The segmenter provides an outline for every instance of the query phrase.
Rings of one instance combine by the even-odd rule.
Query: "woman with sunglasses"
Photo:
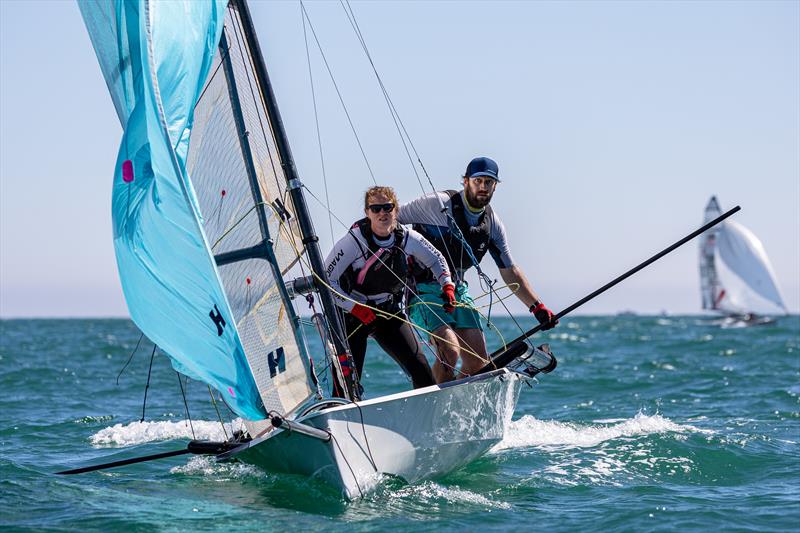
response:
[[[392,187],[376,186],[367,190],[364,199],[364,210],[366,217],[356,222],[344,237],[337,242],[327,258],[327,272],[338,306],[345,311],[344,320],[349,343],[359,377],[362,373],[368,337],[372,336],[378,343],[407,373],[416,389],[435,383],[427,360],[403,310],[411,263],[417,268],[431,269],[434,278],[441,284],[445,310],[452,313],[455,303],[455,295],[446,260],[439,251],[417,232],[397,224],[397,197]],[[377,315],[372,307],[381,311]]]

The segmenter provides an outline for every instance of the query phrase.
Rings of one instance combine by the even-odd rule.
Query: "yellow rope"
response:
[[[483,318],[486,322],[488,327],[492,328],[500,338],[504,348],[505,350],[507,347],[504,337],[498,328],[489,321],[487,316],[482,313],[481,312],[478,307],[467,304],[456,302],[455,307],[459,307],[473,310]],[[414,306],[421,305],[443,307],[445,305],[434,302],[425,302],[421,301],[416,303],[408,304],[405,309],[407,309]],[[425,331],[424,328],[419,328]]]
[[[255,204],[249,209],[229,228],[219,237],[211,247],[212,250],[231,232],[254,210],[258,207],[262,205],[270,205],[265,202],[261,202]]]
[[[393,314],[387,313],[375,307],[367,305],[357,301],[345,294],[339,292],[319,276],[304,259],[293,238],[288,239],[292,244],[298,257],[300,258],[301,263],[305,263],[316,280],[318,281],[329,290],[344,300],[369,308],[379,316],[390,317],[394,317],[410,326],[426,333],[432,338],[436,339],[473,355],[486,364],[490,362],[490,360],[480,355],[469,348],[447,340],[417,325],[410,321]],[[279,223],[279,230],[286,231],[283,222]],[[275,209],[271,204],[267,204],[270,208]]]
[[[502,301],[509,298],[517,293],[520,287],[520,283],[509,283],[511,284],[499,286],[496,290],[501,290],[505,288],[509,288],[512,292],[510,294],[505,296],[498,299],[498,301]],[[485,292],[473,298],[473,301],[475,301],[485,297],[491,294],[490,292]],[[480,307],[486,307],[490,304],[485,305]]]

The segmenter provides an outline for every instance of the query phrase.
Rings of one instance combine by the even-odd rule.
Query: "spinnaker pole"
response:
[[[231,3],[240,14],[244,36],[252,55],[254,67],[267,113],[273,128],[274,138],[284,174],[298,221],[303,243],[307,252],[311,268],[316,278],[324,280],[325,284],[317,283],[317,288],[322,306],[332,332],[331,338],[337,357],[332,362],[338,373],[343,379],[343,387],[335,375],[336,392],[347,399],[359,400],[358,388],[356,384],[355,365],[346,342],[346,335],[337,308],[330,290],[326,286],[328,280],[318,242],[303,191],[303,186],[298,177],[293,158],[260,47],[246,0],[231,0]]]
[[[531,336],[544,328],[544,326],[561,318],[654,262],[726,219],[740,210],[740,206],[736,206],[727,212],[709,222],[665,249],[616,278],[610,282],[574,303],[557,314],[547,323],[540,324],[508,343],[504,349],[496,351],[490,355],[490,362],[475,374],[480,374],[504,367],[525,351],[527,339]]]

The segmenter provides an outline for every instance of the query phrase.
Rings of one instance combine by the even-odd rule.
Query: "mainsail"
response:
[[[727,220],[716,229],[708,232],[700,241],[700,268],[702,308],[730,313],[747,313],[753,311],[754,302],[751,296],[755,295],[781,309],[786,310],[778,288],[773,270],[762,243],[750,230],[736,222]],[[705,208],[705,222],[711,220],[722,214],[716,197],[712,197]],[[722,283],[718,263],[738,278],[738,280],[729,279],[727,283]]]
[[[140,1],[80,2],[80,8],[124,130],[114,177],[112,204],[115,248],[121,281],[131,317],[140,329],[170,357],[177,370],[214,387],[237,414],[249,420],[263,420],[271,410],[287,415],[316,393],[299,329],[299,321],[289,301],[282,277],[303,251],[303,242],[313,241],[294,217],[297,191],[288,189],[278,140],[259,85],[253,51],[243,35],[242,12],[224,0],[211,2],[139,0]]]

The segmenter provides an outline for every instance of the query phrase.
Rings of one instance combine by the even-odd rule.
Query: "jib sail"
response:
[[[146,1],[126,2],[121,1],[79,4],[124,131],[114,175],[112,203],[115,248],[122,285],[132,319],[143,332],[169,355],[178,370],[215,388],[238,415],[251,420],[264,419],[268,411],[289,412],[313,394],[297,333],[296,315],[286,303],[282,275],[296,260],[301,245],[263,106],[253,88],[251,54],[237,34],[238,14],[223,1],[209,2]]]

